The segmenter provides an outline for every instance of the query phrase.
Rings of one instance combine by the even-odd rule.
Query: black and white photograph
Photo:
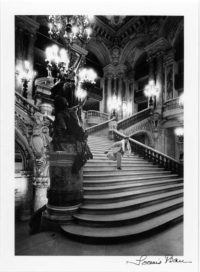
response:
[[[13,43],[11,48],[14,52],[8,57],[14,65],[11,77],[13,90],[8,92],[8,96],[13,97],[11,115],[14,124],[9,123],[9,134],[13,135],[13,153],[7,152],[12,164],[10,174],[12,182],[10,195],[5,195],[1,202],[7,197],[9,204],[8,213],[12,210],[11,226],[13,243],[11,258],[29,257],[30,262],[34,262],[32,257],[55,257],[62,256],[66,262],[71,257],[84,257],[118,257],[123,258],[123,263],[118,266],[112,260],[113,267],[105,271],[130,271],[146,268],[149,272],[164,266],[163,271],[182,271],[181,265],[187,270],[197,262],[184,254],[191,251],[187,245],[196,239],[193,250],[196,255],[198,208],[197,155],[189,153],[194,149],[198,153],[197,135],[198,131],[198,115],[194,116],[197,111],[197,82],[191,78],[191,88],[188,89],[187,61],[191,57],[187,49],[189,41],[187,36],[192,23],[186,18],[191,18],[194,7],[188,17],[186,11],[177,13],[163,12],[139,13],[132,8],[125,13],[120,13],[109,7],[109,12],[80,10],[67,9],[63,1],[63,12],[48,8],[48,12],[40,11],[39,5],[30,11],[23,6],[23,12],[17,12],[12,15]],[[188,107],[188,95],[195,98],[194,104]],[[64,271],[76,271],[66,266]],[[190,232],[194,235],[191,241],[188,237]],[[2,246],[0,255],[6,253]],[[7,212],[0,215],[2,221]],[[6,101],[2,102],[5,113]]]
[[[135,255],[179,255],[183,255],[183,202],[184,128],[184,16],[118,16],[50,15],[48,16],[15,16],[15,59],[16,63],[15,118],[16,123],[15,132],[15,205],[16,255]],[[50,232],[57,226],[63,232]],[[93,246],[83,245],[92,241]]]

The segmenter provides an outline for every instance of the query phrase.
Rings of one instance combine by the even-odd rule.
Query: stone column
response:
[[[177,97],[177,92],[174,87],[174,52],[173,50],[169,50],[165,55],[163,61],[165,76],[164,85],[165,87],[164,96],[163,96],[165,101],[172,99],[175,97]]]
[[[157,101],[156,102],[157,111],[161,112],[163,105],[163,52],[159,52],[156,57],[157,70],[156,77],[156,87],[158,90],[158,96],[156,98]]]
[[[111,113],[109,107],[109,102],[112,96],[111,89],[112,78],[109,74],[109,77],[107,77],[108,82],[107,85],[107,112],[110,114]]]
[[[47,204],[47,191],[49,184],[49,176],[44,176],[42,177],[35,177],[34,180],[34,184],[33,182],[34,188],[34,211],[36,211],[42,207]]]
[[[72,173],[72,166],[74,162],[75,158],[77,154],[77,145],[72,143],[66,143],[65,145],[66,151],[58,151],[49,153],[50,172],[50,187],[48,191],[48,199],[47,210],[44,212],[43,217],[55,222],[64,222],[72,220],[72,216],[75,211],[77,211],[81,204],[83,196],[82,181],[83,178],[82,169],[76,173]]]
[[[49,185],[49,164],[48,159],[47,152],[49,148],[51,140],[51,137],[49,137],[49,128],[50,123],[49,119],[45,116],[38,112],[36,112],[33,117],[34,121],[34,122],[31,134],[29,140],[30,145],[33,151],[34,157],[34,171],[33,184],[35,189],[34,200],[34,211],[35,211],[44,206],[47,202],[47,189]]]
[[[119,79],[119,84],[118,89],[119,87],[118,92],[118,96],[121,102],[122,100],[122,76],[120,76]],[[121,106],[118,116],[119,121],[121,118],[122,120],[122,106]]]
[[[105,99],[105,82],[104,84],[105,80],[104,78],[101,78],[100,85],[101,90],[102,88],[102,100],[100,102],[100,112],[105,112],[105,101],[104,103]]]

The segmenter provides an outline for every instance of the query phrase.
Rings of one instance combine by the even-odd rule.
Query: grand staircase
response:
[[[107,159],[104,153],[113,143],[105,136],[89,135],[89,145],[94,156],[93,160],[88,161],[84,168],[84,179],[83,183],[84,189],[84,198],[83,203],[79,210],[74,216],[74,220],[72,223],[60,226],[64,233],[76,239],[88,242],[113,242],[130,240],[130,238],[139,238],[167,227],[182,220],[183,216],[183,178],[155,164],[144,159],[133,153],[129,157],[125,155],[122,160],[122,170],[116,170],[116,163]]]

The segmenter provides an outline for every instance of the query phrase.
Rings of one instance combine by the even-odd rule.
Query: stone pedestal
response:
[[[76,212],[81,204],[83,195],[82,182],[83,177],[82,168],[77,174],[73,174],[71,170],[77,153],[75,144],[67,144],[67,151],[58,151],[49,153],[50,179],[50,187],[47,194],[48,201],[47,205],[47,209],[42,216],[54,222],[64,222],[72,220],[72,216],[74,212]]]

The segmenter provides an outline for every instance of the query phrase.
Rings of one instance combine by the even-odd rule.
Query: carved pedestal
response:
[[[72,219],[73,214],[79,207],[81,205],[83,193],[82,184],[83,175],[82,174],[82,168],[78,173],[74,174],[71,172],[74,161],[77,154],[75,144],[67,144],[67,151],[58,151],[49,153],[50,173],[50,187],[47,194],[48,200],[47,209],[43,215],[46,218],[58,222],[64,222]]]

